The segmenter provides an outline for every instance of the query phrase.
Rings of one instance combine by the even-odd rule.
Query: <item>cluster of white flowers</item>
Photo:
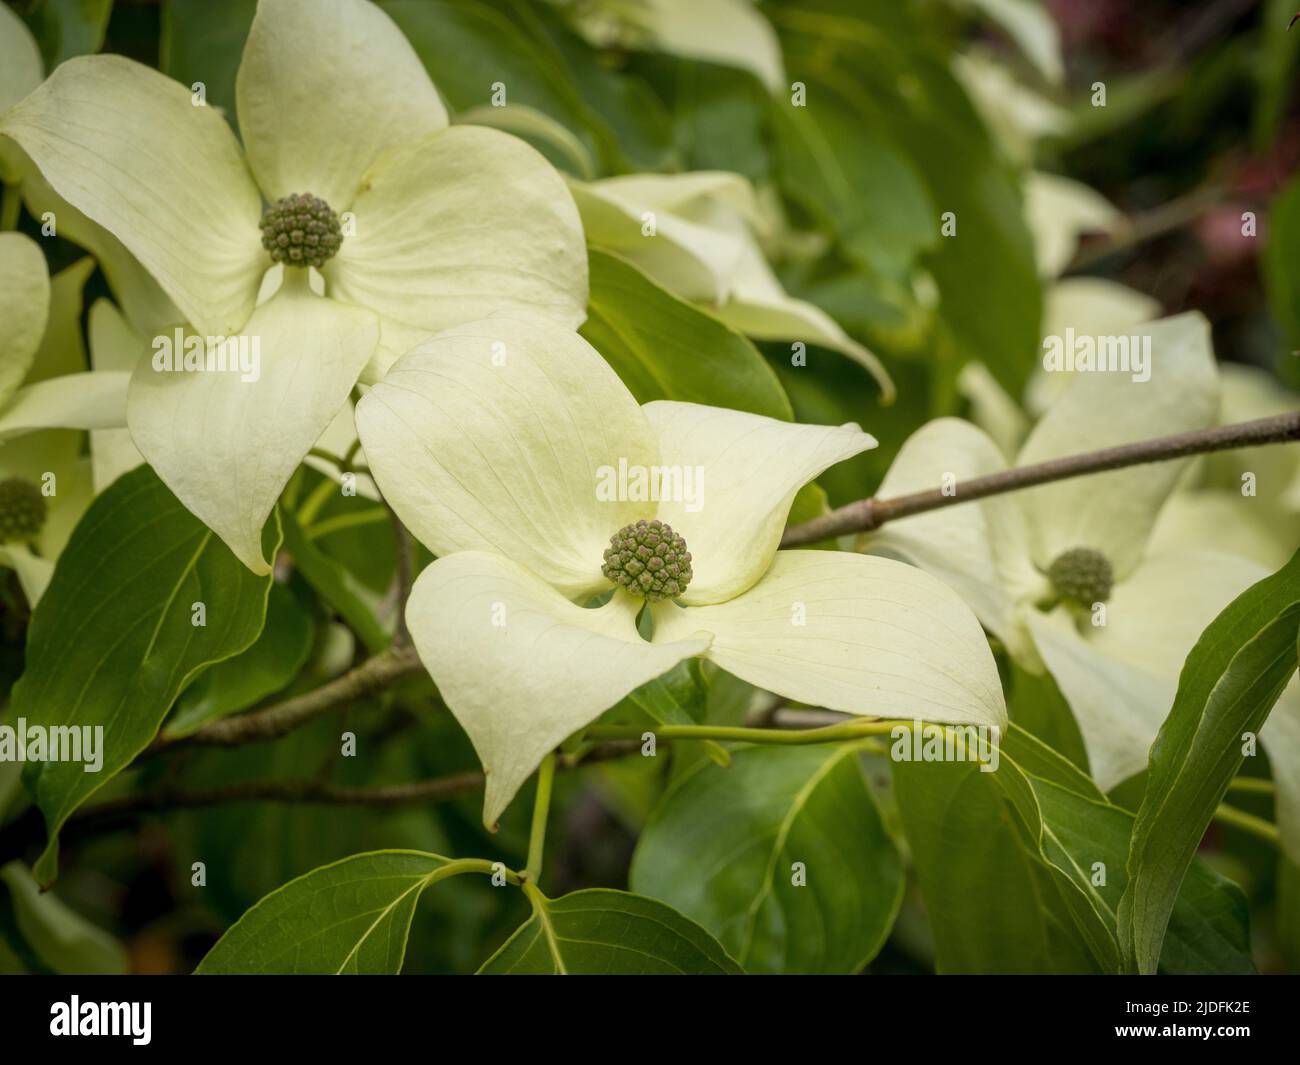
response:
[[[93,431],[95,488],[141,460],[256,573],[270,572],[261,534],[279,496],[312,447],[355,406],[355,429],[379,491],[435,559],[415,582],[406,618],[421,658],[476,748],[489,777],[483,817],[491,825],[546,754],[636,688],[693,655],[787,699],[858,715],[1006,726],[1004,695],[982,623],[1025,670],[1050,672],[1077,718],[1095,779],[1108,789],[1142,769],[1195,637],[1226,603],[1265,572],[1260,558],[1232,546],[1261,542],[1188,505],[1176,524],[1184,464],[1153,465],[1055,485],[891,524],[854,551],[776,551],[796,493],[830,466],[877,445],[858,425],[810,426],[681,402],[638,403],[599,353],[575,332],[587,314],[587,244],[623,254],[663,285],[757,339],[802,339],[846,354],[892,388],[877,359],[821,310],[786,294],[764,257],[759,238],[772,223],[746,180],[723,172],[568,181],[523,140],[482,126],[452,125],[431,77],[389,16],[366,0],[260,0],[237,78],[239,130],[163,74],[116,55],[70,59],[44,79],[11,12],[17,48],[0,101],[0,167],[37,217],[47,212],[102,262],[122,309],[104,302],[90,316],[94,371],[57,362],[80,311],[79,280],[47,277],[41,249],[24,235],[0,234],[0,438],[38,430]],[[929,423],[904,444],[879,492],[885,496],[928,488],[1023,463],[1216,423],[1221,388],[1205,322],[1194,314],[1136,327],[1156,311],[1130,292],[1063,281],[1052,288],[1049,325],[1096,331],[1099,313],[1152,341],[1150,383],[1111,373],[1039,380],[1030,395],[1034,426],[975,369],[962,380],[993,434],[952,418]],[[601,575],[603,552],[618,529],[656,518],[685,540],[693,576],[680,597],[649,604]],[[1040,175],[1030,181],[1029,214],[1039,220],[1042,273],[1053,279],[1071,255],[1078,229],[1110,227],[1113,214],[1086,192]],[[260,375],[153,372],[146,337],[178,328],[206,337],[259,339]],[[699,506],[597,498],[598,472],[623,463],[704,470],[708,493]],[[1292,689],[1267,729],[1288,848],[1300,855],[1300,701]],[[1097,612],[1058,600],[1045,575],[1062,553],[1082,547],[1105,559],[1116,582]],[[89,476],[58,472],[69,520],[50,520],[39,557],[14,544],[1,548],[36,600],[61,542],[91,490]],[[334,253],[274,264],[258,226],[266,205],[286,204],[267,240],[306,246],[291,207],[308,202]],[[76,467],[75,435],[22,453],[28,472]],[[656,40],[682,40],[682,4],[658,3],[648,31]],[[724,6],[735,26],[769,41],[746,4]],[[779,54],[765,54],[757,72],[779,81]]]

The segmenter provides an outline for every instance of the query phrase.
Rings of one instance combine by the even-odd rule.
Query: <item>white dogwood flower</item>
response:
[[[951,590],[918,569],[889,560],[831,551],[776,551],[791,503],[798,489],[829,466],[876,445],[857,425],[809,426],[689,403],[658,401],[641,406],[595,350],[570,330],[494,319],[447,331],[402,358],[358,404],[357,425],[376,482],[409,529],[439,558],[417,578],[406,619],[422,660],[479,753],[487,774],[484,820],[491,825],[547,752],[640,686],[690,656],[703,656],[742,679],[791,699],[854,714],[1000,726],[1006,719],[1001,687],[987,642],[972,613]],[[638,619],[649,601],[654,638],[639,636]],[[613,590],[599,608],[585,604]]]
[[[1230,601],[1268,572],[1258,562],[1235,552],[1232,533],[1204,528],[1195,542],[1167,531],[1152,535],[1187,462],[1162,462],[1060,481],[891,523],[869,537],[869,549],[907,558],[954,587],[1023,667],[1051,674],[1076,717],[1094,778],[1107,791],[1145,768],[1151,743],[1173,704],[1182,664],[1201,633]],[[1137,328],[1133,333],[1150,338],[1150,381],[1140,383],[1124,372],[1078,372],[1030,433],[1013,465],[1024,466],[1076,453],[1212,426],[1219,415],[1219,381],[1206,321],[1198,314],[1186,314]],[[946,486],[960,498],[962,482],[1008,468],[999,448],[983,431],[963,420],[948,418],[929,423],[907,440],[878,490],[882,498]],[[1283,794],[1295,796],[1286,816],[1294,847],[1300,850],[1300,727],[1287,711],[1262,732]]]
[[[786,82],[780,44],[771,25],[751,0],[593,0],[577,5],[559,0],[574,26],[592,45],[630,50],[654,51],[746,70],[755,75],[772,92],[778,91]]]
[[[589,183],[570,182],[590,244],[628,258],[655,281],[683,299],[699,303],[740,332],[759,340],[801,340],[837,351],[863,366],[877,381],[887,401],[893,398],[895,388],[877,356],[852,338],[820,307],[788,295],[767,261],[756,235],[767,226],[752,185],[740,175],[721,171],[704,171],[671,175],[640,174],[612,177]]]
[[[90,462],[82,456],[83,430],[118,432],[124,424],[129,373],[87,373],[81,335],[82,288],[95,264],[86,257],[50,278],[41,248],[23,233],[0,232],[0,565],[15,570],[29,603],[37,602],[49,581],[54,561],[91,497]]]
[[[168,486],[256,572],[270,571],[261,546],[261,530],[285,482],[338,412],[369,362],[375,375],[419,339],[462,321],[503,313],[543,315],[574,327],[586,316],[586,258],[580,222],[564,182],[544,159],[521,140],[483,127],[449,127],[444,104],[412,48],[383,10],[366,0],[261,0],[243,54],[235,89],[243,148],[224,119],[195,92],[140,64],[112,54],[64,61],[41,86],[0,117],[0,133],[15,141],[59,196],[121,241],[172,299],[186,323],[215,356],[255,337],[260,348],[260,374],[254,382],[234,372],[159,372],[147,356],[137,364],[127,403],[134,442]],[[258,297],[273,261],[284,280],[274,292]]]

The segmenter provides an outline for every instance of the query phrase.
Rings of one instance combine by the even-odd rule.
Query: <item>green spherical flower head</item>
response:
[[[1095,603],[1107,601],[1111,594],[1114,582],[1113,567],[1104,556],[1092,548],[1076,547],[1063,552],[1049,566],[1047,576],[1060,596],[1089,608]]]
[[[615,584],[638,596],[653,601],[673,598],[683,593],[692,578],[691,555],[687,550],[685,541],[666,524],[657,520],[642,520],[621,529],[611,538],[610,546],[604,553],[603,575]]]
[[[0,481],[0,543],[26,542],[35,538],[45,524],[47,513],[46,501],[37,485],[21,477],[13,477]]]
[[[326,202],[310,194],[304,193],[284,197],[267,208],[261,219],[262,244],[274,261],[290,266],[320,268],[339,251],[342,238],[339,218]]]

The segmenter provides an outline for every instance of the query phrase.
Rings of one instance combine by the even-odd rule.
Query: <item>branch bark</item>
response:
[[[277,738],[338,707],[382,689],[423,669],[415,650],[408,645],[379,653],[355,668],[320,687],[261,710],[215,721],[186,736],[170,738],[160,735],[145,753],[150,754],[183,745],[233,746]]]
[[[242,802],[267,802],[388,808],[451,800],[480,790],[484,785],[484,774],[476,769],[415,782],[377,787],[348,787],[314,779],[245,781],[203,789],[160,788],[89,806],[73,814],[62,831],[63,844],[132,825],[146,814]],[[0,829],[0,865],[23,856],[29,849],[45,839],[44,821],[40,810],[34,805]],[[640,740],[597,743],[586,750],[557,756],[556,769],[571,770],[592,763],[623,757],[640,750]]]
[[[1089,474],[1220,451],[1300,440],[1300,411],[1254,421],[1194,431],[1109,448],[1001,471],[956,484],[953,494],[946,494],[939,488],[887,499],[869,498],[850,503],[818,518],[787,528],[780,545],[784,548],[803,546],[843,535],[873,531],[890,521],[1015,490]]]

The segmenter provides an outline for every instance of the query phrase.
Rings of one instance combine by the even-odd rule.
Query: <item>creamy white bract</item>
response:
[[[976,618],[952,591],[917,568],[889,560],[829,551],[776,551],[795,492],[829,466],[876,445],[859,427],[798,425],[735,411],[662,400],[640,406],[597,352],[573,332],[545,323],[491,319],[449,330],[403,357],[357,407],[358,428],[371,469],[383,493],[410,530],[438,557],[416,580],[406,617],[421,658],[475,746],[487,773],[484,820],[491,825],[547,752],[638,687],[690,656],[703,656],[745,680],[794,700],[855,714],[1001,726],[1006,714],[995,664]],[[611,534],[639,520],[657,518],[685,538],[694,574],[681,599],[653,604],[654,639],[640,637],[636,621],[645,602],[620,589],[598,609],[581,605],[613,586],[600,572]],[[702,492],[690,501],[598,498],[603,469],[631,466],[703,469]]]
[[[1172,707],[1182,663],[1203,630],[1231,600],[1270,571],[1238,550],[1234,526],[1199,527],[1190,535],[1159,521],[1187,467],[1185,461],[1156,463],[1044,485],[891,523],[869,538],[869,549],[904,556],[953,586],[1026,669],[1050,672],[1075,715],[1096,781],[1106,790],[1146,768],[1151,742]],[[1152,339],[1152,378],[1144,384],[1121,372],[1076,373],[1030,432],[1013,465],[1027,465],[1081,452],[1212,426],[1218,418],[1220,385],[1207,322],[1198,314],[1185,314],[1133,330]],[[909,437],[881,485],[882,497],[939,487],[953,477],[960,497],[960,482],[1008,467],[994,440],[972,424],[951,417],[930,423]],[[1262,735],[1278,785],[1280,824],[1290,853],[1300,855],[1300,702],[1293,688],[1276,707]],[[1044,610],[1052,595],[1044,572],[1061,553],[1078,546],[1101,552],[1114,568],[1115,586],[1102,615],[1058,605]],[[1252,500],[1236,500],[1247,511]]]
[[[449,127],[444,106],[416,54],[385,13],[365,0],[261,0],[236,79],[241,146],[223,117],[180,84],[118,55],[67,60],[37,89],[0,117],[0,132],[18,144],[56,194],[120,241],[158,282],[190,329],[211,342],[241,334],[260,337],[262,366],[256,383],[223,373],[159,373],[142,357],[131,381],[127,417],[134,442],[169,487],[256,572],[268,572],[261,545],[262,526],[288,478],[336,415],[368,364],[374,376],[421,338],[465,320],[503,313],[544,316],[574,327],[586,316],[586,254],[578,215],[562,179],[540,155],[519,139],[481,127]],[[270,263],[258,230],[264,202],[308,192],[351,220],[340,250],[312,284],[305,268],[285,269],[282,283],[263,302],[257,299]]]

